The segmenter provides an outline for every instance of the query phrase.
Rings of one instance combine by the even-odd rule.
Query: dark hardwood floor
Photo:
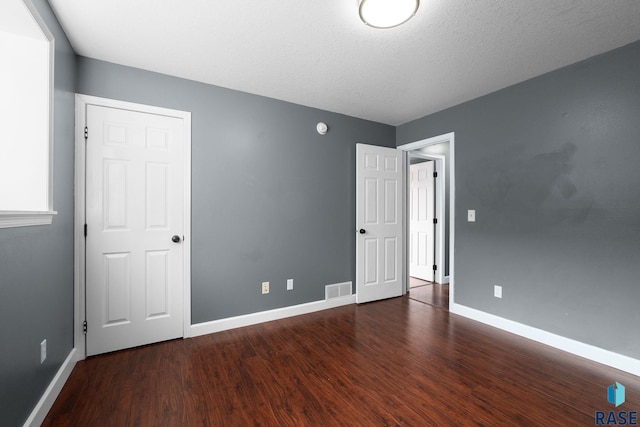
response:
[[[422,426],[475,425],[498,426],[593,426],[595,411],[624,410],[631,411],[640,409],[640,378],[589,361],[452,314],[447,311],[405,297],[361,305],[353,305],[186,340],[178,340],[89,358],[79,362],[42,426]],[[627,402],[616,409],[607,402],[607,387],[616,381],[626,385]]]
[[[409,279],[409,286],[410,288],[417,287],[434,283],[434,282],[429,281],[421,279],[416,277],[410,276]]]
[[[435,307],[449,310],[449,284],[441,284],[425,281],[411,277],[410,280],[409,298],[431,305]]]

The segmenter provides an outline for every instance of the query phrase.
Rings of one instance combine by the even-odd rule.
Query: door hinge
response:
[[[436,271],[437,269],[437,265],[433,265],[433,270]]]
[[[87,231],[88,227],[87,224],[84,224],[84,236],[87,237]]]
[[[88,127],[85,127],[84,130],[84,134],[85,142],[88,138]]]
[[[433,172],[433,177],[436,178],[438,177],[438,173],[437,172]]]
[[[437,224],[438,222],[437,218],[434,218],[433,220],[433,224]]]
[[[86,335],[87,333],[87,323],[86,319],[83,323],[83,334]]]

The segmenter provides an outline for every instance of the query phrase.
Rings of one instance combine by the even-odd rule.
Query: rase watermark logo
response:
[[[608,387],[608,402],[618,407],[620,405],[625,402],[625,388],[621,383],[616,382],[615,384]]]
[[[638,411],[596,411],[595,416],[595,425],[600,426],[638,426]],[[616,408],[625,402],[625,387],[617,382],[607,388],[607,401],[616,407]]]

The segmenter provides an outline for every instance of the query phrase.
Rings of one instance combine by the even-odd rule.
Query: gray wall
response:
[[[73,347],[73,174],[75,63],[75,55],[45,0],[32,0],[55,38],[54,171],[54,208],[58,213],[51,226],[40,226],[0,229],[0,340],[2,347],[0,354],[0,425],[15,426],[23,424]],[[39,345],[43,339],[47,339],[47,359],[41,366]]]
[[[324,299],[324,285],[355,280],[355,143],[360,142],[394,147],[395,131],[393,127],[191,81],[80,57],[78,88],[80,93],[188,111],[192,112],[192,323],[197,323]],[[314,128],[318,121],[325,121],[330,129],[326,136],[319,136]],[[262,295],[260,288],[261,281],[271,281],[271,294]],[[294,291],[286,291],[287,278],[294,278]]]
[[[457,303],[635,358],[640,358],[640,342],[638,338],[640,286],[640,169],[637,165],[640,153],[640,41],[624,47],[409,123],[397,128],[397,145],[455,131],[456,186],[455,297]],[[503,285],[503,300],[492,297],[494,284]],[[466,209],[476,209],[476,223],[466,223]]]

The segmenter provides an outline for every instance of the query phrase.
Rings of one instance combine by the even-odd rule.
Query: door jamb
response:
[[[408,152],[432,145],[449,142],[449,170],[445,172],[449,182],[449,207],[450,211],[448,220],[449,222],[449,307],[454,306],[455,294],[454,290],[455,286],[455,271],[454,267],[455,263],[455,131],[444,134],[397,146],[397,148],[407,153],[406,159]],[[403,204],[404,216],[406,219],[407,213],[407,196],[408,186],[406,176],[403,182],[405,187],[403,193]],[[406,289],[408,289],[409,283],[408,264],[405,268],[406,273],[404,276]],[[405,224],[404,235],[406,240],[409,227]],[[405,257],[405,264],[409,258]],[[405,244],[405,252],[408,246]]]
[[[79,354],[78,360],[86,358],[86,336],[83,329],[83,323],[86,318],[85,271],[85,257],[86,245],[84,233],[86,193],[85,181],[86,171],[86,161],[85,130],[87,105],[92,105],[115,108],[178,118],[183,120],[183,129],[185,161],[184,168],[185,179],[184,208],[184,241],[189,243],[184,245],[183,260],[184,265],[183,284],[183,338],[191,337],[191,180],[191,113],[182,111],[80,94],[75,94],[76,117],[75,142],[75,177],[74,248],[74,347]]]

